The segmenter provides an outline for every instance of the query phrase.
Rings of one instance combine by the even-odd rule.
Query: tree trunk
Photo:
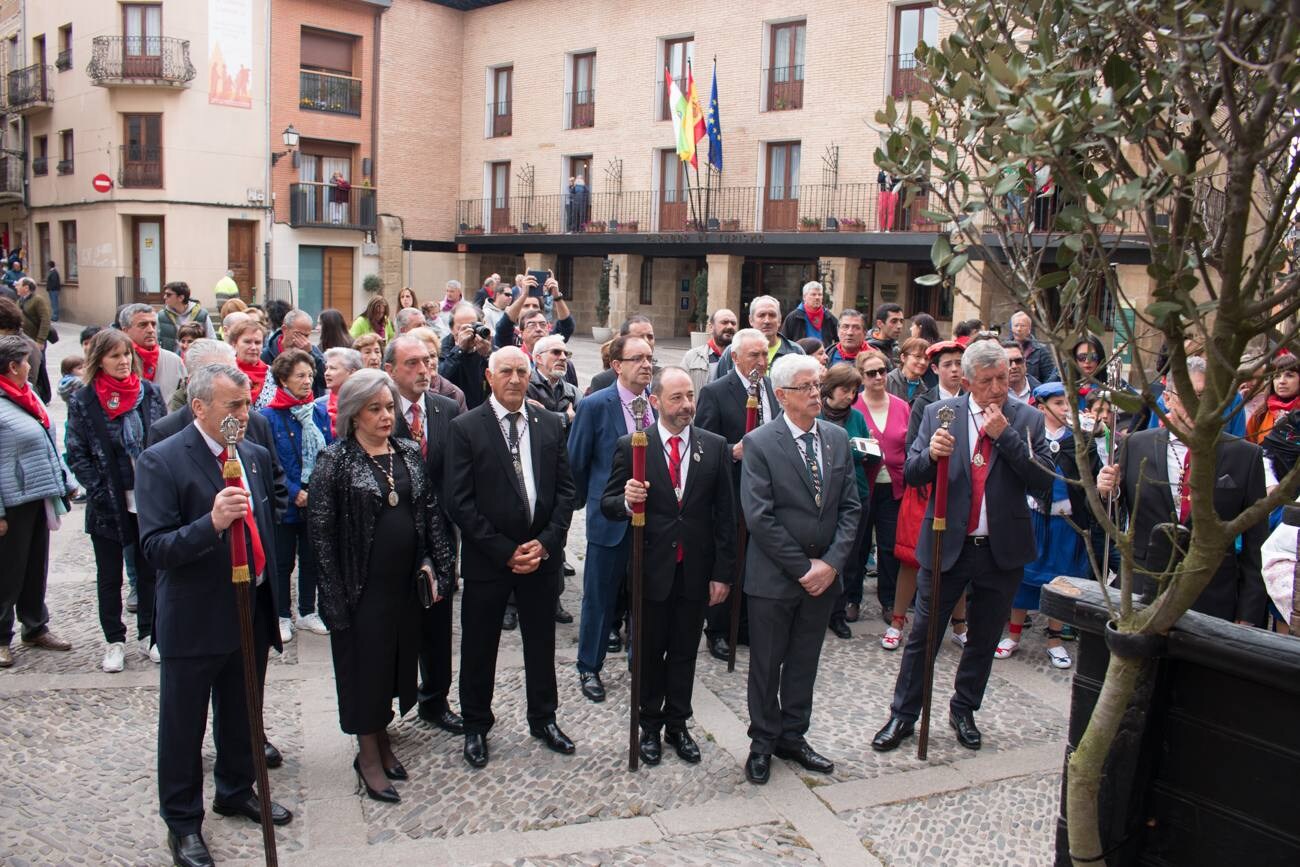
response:
[[[1094,867],[1105,862],[1100,857],[1104,851],[1100,833],[1099,800],[1105,762],[1145,666],[1145,660],[1125,657],[1112,653],[1104,682],[1086,729],[1068,763],[1067,808],[1067,824],[1070,854],[1075,867]]]

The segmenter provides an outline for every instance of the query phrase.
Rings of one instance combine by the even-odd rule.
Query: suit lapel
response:
[[[845,473],[829,472],[829,467],[838,465],[838,456],[832,454],[833,446],[830,438],[824,435],[831,423],[818,419],[816,423],[821,449],[820,469],[822,477],[822,501],[819,509],[824,511],[828,503],[833,500],[838,502],[839,496],[839,486],[845,482]],[[856,473],[850,466],[847,476],[856,486]]]
[[[488,401],[482,404],[484,410],[483,415],[485,434],[488,438],[489,448],[497,457],[513,487],[515,478],[513,461],[506,444],[502,426],[499,422],[492,406]]]
[[[1150,458],[1153,465],[1153,474],[1163,499],[1164,507],[1161,511],[1166,514],[1177,514],[1171,486],[1172,480],[1169,475],[1168,456],[1170,437],[1168,429],[1163,426],[1157,429],[1157,434],[1154,438],[1155,452]]]
[[[778,441],[792,463],[795,473],[801,478],[810,497],[815,498],[816,494],[806,463],[800,448],[795,442],[791,432],[788,427],[783,425],[777,432]],[[823,489],[826,484],[823,480]]]
[[[528,433],[529,439],[529,448],[534,478],[534,483],[539,499],[543,488],[541,482],[541,474],[544,466],[542,455],[543,444],[542,443],[540,418],[535,408],[525,402],[525,408],[529,425]],[[510,469],[513,473],[513,464]]]
[[[206,441],[200,432],[191,423],[185,430],[185,442],[190,459],[194,462],[203,478],[209,482],[214,494],[224,487],[224,480],[222,476],[221,467],[216,458],[210,450]]]
[[[955,483],[969,479],[970,471],[970,413],[968,401],[964,400],[954,407],[955,415],[950,430],[955,440],[953,456],[954,460],[950,461],[950,468],[949,475],[950,483]]]
[[[697,483],[700,477],[703,458],[703,447],[700,440],[699,431],[692,425],[690,429],[690,447],[682,457],[684,467],[688,461],[693,463],[686,472],[686,485],[683,493],[682,504],[684,508],[692,493],[699,487]]]

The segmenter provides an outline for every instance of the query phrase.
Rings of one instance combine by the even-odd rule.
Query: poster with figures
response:
[[[209,20],[208,85],[209,100],[211,104],[245,108],[252,108],[252,0],[208,0]]]

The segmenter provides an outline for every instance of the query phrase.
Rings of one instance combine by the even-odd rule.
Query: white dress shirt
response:
[[[1179,511],[1183,478],[1183,462],[1189,448],[1170,431],[1167,453],[1167,471],[1170,484],[1170,491],[1175,509],[1175,515]]]
[[[980,431],[984,424],[984,411],[968,396],[968,463],[973,460]],[[977,536],[988,535],[987,505],[988,501],[987,483],[981,503],[978,522],[974,527],[968,528],[968,535]]]
[[[213,456],[214,460],[220,457],[224,462],[226,453],[226,447],[224,443],[219,442],[211,437],[200,427],[196,421],[193,426],[200,433]],[[255,512],[251,499],[251,488],[248,482],[247,471],[237,450],[236,451],[236,459],[239,465],[241,474],[241,487],[250,493],[250,513],[246,520],[256,521]],[[265,574],[260,574],[255,577],[256,586],[261,586],[265,579]],[[261,540],[264,551],[269,542],[274,543],[262,536]],[[249,561],[250,571],[253,564]]]
[[[937,387],[940,400],[955,398],[961,395],[958,393],[949,393],[940,383]]]
[[[657,424],[659,436],[662,443],[665,465],[670,466],[671,447],[668,440],[674,436],[680,437],[679,452],[681,462],[679,476],[679,487],[676,492],[678,501],[680,502],[686,486],[686,481],[690,466],[690,426],[684,427],[680,434],[672,434],[660,420]]]
[[[531,457],[530,438],[527,411],[528,407],[526,403],[519,410],[519,429],[518,442],[529,516],[534,516],[537,502],[536,485]],[[494,395],[489,395],[489,402],[498,422],[498,427],[509,451],[509,421],[506,416],[511,412],[499,402]]]

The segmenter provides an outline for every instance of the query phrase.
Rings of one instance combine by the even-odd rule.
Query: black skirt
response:
[[[393,718],[392,699],[398,697],[400,713],[404,714],[416,703],[419,641],[419,604],[414,577],[416,568],[416,531],[411,494],[411,481],[402,460],[394,454],[392,467],[400,504],[392,508],[386,499],[389,489],[387,475],[372,466],[379,488],[383,493],[361,597],[351,613],[350,627],[330,633],[341,729],[347,734],[370,734],[383,730]]]

